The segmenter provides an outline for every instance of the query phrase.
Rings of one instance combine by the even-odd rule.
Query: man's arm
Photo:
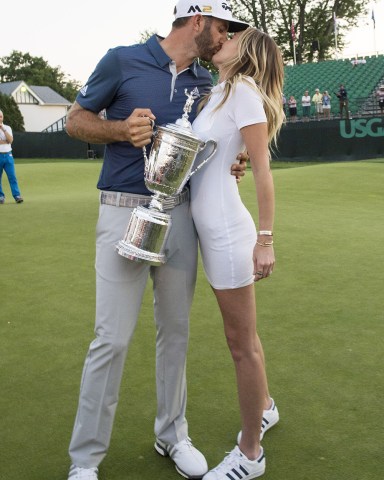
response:
[[[124,120],[113,120],[101,119],[98,114],[82,108],[76,101],[67,114],[66,129],[69,136],[91,143],[98,144],[102,144],[127,141],[136,147],[142,147],[150,143],[153,134],[152,127],[153,122],[156,118],[153,114],[150,109],[141,108],[135,109],[129,117]]]
[[[4,124],[1,124],[0,127],[5,137],[5,140],[1,140],[0,143],[1,144],[12,144],[13,140],[13,136],[12,133],[9,132],[7,128],[5,128]]]

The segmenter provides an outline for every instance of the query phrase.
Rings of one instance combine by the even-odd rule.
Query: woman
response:
[[[276,45],[269,36],[253,28],[249,28],[227,41],[219,52],[214,55],[213,61],[219,70],[219,83],[203,101],[204,105],[193,125],[194,132],[203,140],[213,137],[218,143],[218,148],[213,158],[191,178],[191,208],[198,234],[205,271],[217,299],[223,318],[225,334],[235,366],[242,425],[242,431],[238,438],[239,445],[214,469],[204,476],[204,480],[228,480],[227,472],[236,478],[249,479],[263,475],[265,468],[265,461],[260,439],[265,431],[278,421],[278,411],[269,395],[265,370],[263,350],[256,330],[256,309],[253,283],[271,276],[275,261],[273,246],[274,190],[270,166],[269,143],[274,142],[284,119],[281,103],[283,80],[283,65],[281,55]],[[243,148],[248,150],[256,187],[259,214],[257,234],[252,217],[241,201],[236,182],[225,178],[229,165],[228,161]],[[262,428],[262,421],[268,411],[270,415],[268,428]]]
[[[322,98],[323,106],[324,118],[326,119],[330,119],[331,105],[331,97],[328,92],[329,91],[324,91]]]
[[[297,115],[297,102],[294,96],[292,94],[289,98],[288,103],[289,112],[291,121],[294,122],[296,121]]]

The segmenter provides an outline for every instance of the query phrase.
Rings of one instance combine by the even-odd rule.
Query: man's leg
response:
[[[11,190],[13,197],[15,198],[21,195],[20,192],[16,176],[14,161],[12,154],[8,154],[10,155],[6,156],[6,160],[4,165],[4,169],[7,175]]]
[[[197,239],[188,201],[168,212],[172,214],[172,224],[171,231],[167,244],[167,263],[160,267],[153,267],[151,273],[154,283],[154,307],[157,332],[156,347],[156,371],[158,406],[155,428],[156,437],[165,443],[174,445],[188,436],[188,426],[185,418],[186,402],[186,384],[185,373],[189,331],[189,317],[196,279],[197,257]]]
[[[154,281],[155,317],[157,331],[156,346],[156,373],[158,406],[155,427],[156,440],[155,449],[161,456],[169,456],[175,464],[176,470],[184,477],[190,479],[202,478],[209,469],[204,455],[193,446],[188,436],[188,427],[185,415],[187,397],[186,388],[186,357],[188,345],[189,327],[189,314],[195,286],[197,258],[197,241],[188,201],[171,211],[172,219],[171,233],[167,243],[167,263],[160,267],[153,267],[151,273]]]
[[[5,195],[2,188],[2,177],[4,166],[4,160],[3,155],[0,155],[0,198],[3,198],[4,200]]]
[[[109,446],[113,423],[118,400],[118,396],[127,350],[135,328],[150,267],[145,264],[131,261],[119,255],[115,250],[115,244],[122,239],[132,211],[130,208],[101,205],[97,231],[96,256],[96,311],[95,340],[91,343],[84,366],[80,392],[79,405],[69,450],[72,461],[76,466],[86,468],[97,467],[106,455]]]

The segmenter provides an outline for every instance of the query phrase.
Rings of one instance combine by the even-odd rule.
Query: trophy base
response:
[[[124,237],[116,246],[117,253],[130,260],[141,262],[145,262],[155,266],[163,265],[166,261],[164,250],[169,233],[171,224],[171,218],[169,214],[151,209],[148,205],[136,207],[133,211]]]
[[[160,266],[166,262],[166,258],[164,254],[158,253],[148,252],[127,243],[122,240],[116,245],[116,249],[119,254],[120,255],[130,260],[138,262],[145,262],[155,266]]]

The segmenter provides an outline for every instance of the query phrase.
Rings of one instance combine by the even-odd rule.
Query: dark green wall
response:
[[[354,118],[348,121],[344,120],[335,120],[289,123],[282,128],[278,144],[278,151],[273,157],[280,160],[311,161],[330,161],[353,160],[384,157],[384,116],[369,118]],[[81,159],[88,158],[95,153],[97,158],[103,158],[104,145],[91,145],[69,137],[65,132],[47,133],[20,133],[14,132],[13,150],[15,158],[76,158]]]

